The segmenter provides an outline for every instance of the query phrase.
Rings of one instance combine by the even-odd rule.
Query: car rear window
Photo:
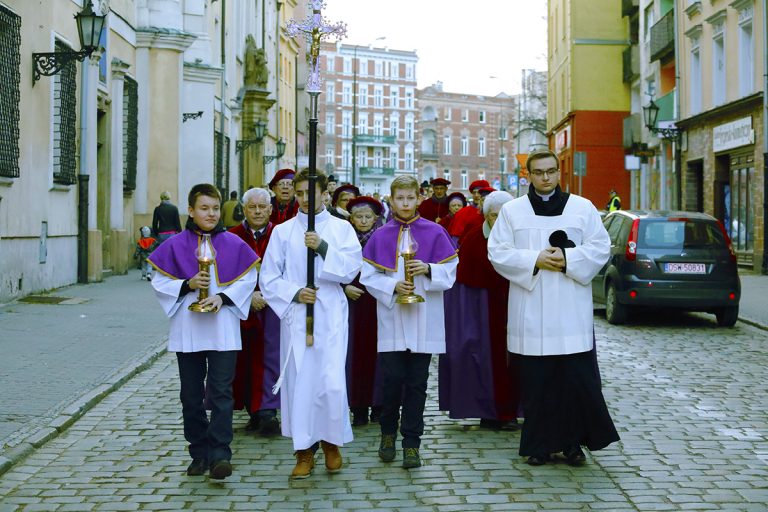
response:
[[[641,221],[639,228],[638,239],[639,245],[649,248],[714,247],[725,247],[725,241],[721,232],[714,222],[703,220],[676,220],[660,219],[646,220]]]

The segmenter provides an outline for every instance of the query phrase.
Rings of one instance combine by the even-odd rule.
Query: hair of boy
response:
[[[190,208],[194,208],[198,197],[201,196],[206,196],[217,199],[221,205],[222,199],[220,191],[214,185],[207,183],[204,183],[193,186],[188,195],[188,204]]]
[[[268,204],[271,200],[270,192],[263,188],[252,188],[247,190],[244,194],[242,198],[242,203],[247,204],[251,199],[255,200],[264,199]]]
[[[559,159],[557,155],[552,151],[548,149],[541,149],[533,152],[528,155],[525,165],[526,169],[530,170],[530,166],[534,161],[550,157],[554,159],[556,163],[556,167],[559,171]]]
[[[418,196],[419,192],[420,186],[417,180],[412,176],[405,175],[401,175],[394,179],[391,184],[390,189],[391,195],[394,196],[397,189],[404,189],[413,190]]]
[[[319,188],[321,192],[327,191],[327,175],[323,172],[317,169],[315,183]],[[305,168],[298,172],[293,179],[293,183],[294,189],[296,188],[298,183],[304,181],[309,181],[309,172],[310,172],[308,168]]]

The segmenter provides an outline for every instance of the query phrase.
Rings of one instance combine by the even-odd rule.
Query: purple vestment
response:
[[[377,230],[376,235],[370,239],[363,249],[363,259],[376,267],[393,272],[397,271],[398,251],[399,241],[402,230],[406,227],[410,228],[411,237],[419,244],[414,259],[427,263],[441,263],[456,256],[456,247],[445,229],[437,224],[426,220],[417,215],[407,222],[395,217]]]

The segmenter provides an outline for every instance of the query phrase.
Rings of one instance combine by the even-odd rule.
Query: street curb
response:
[[[768,331],[768,325],[766,325],[757,321],[743,317],[738,317],[738,321],[742,322],[765,331]]]
[[[0,476],[9,471],[12,467],[51,440],[62,434],[81,417],[112,393],[120,388],[133,377],[147,369],[156,361],[167,353],[167,335],[141,356],[106,377],[105,382],[86,392],[65,406],[56,417],[45,426],[29,433],[22,441],[15,445],[0,456]]]

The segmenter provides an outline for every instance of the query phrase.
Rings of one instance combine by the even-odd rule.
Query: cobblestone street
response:
[[[175,357],[168,353],[107,397],[66,430],[0,477],[1,510],[398,510],[407,511],[542,510],[593,510],[622,511],[688,510],[768,511],[768,385],[764,376],[768,360],[765,331],[740,323],[733,329],[716,329],[711,315],[687,315],[659,325],[659,319],[643,315],[624,327],[612,327],[598,316],[596,327],[605,395],[623,441],[588,457],[588,465],[577,469],[561,463],[531,468],[517,455],[518,433],[479,430],[473,421],[455,422],[437,411],[434,361],[427,415],[427,428],[422,451],[426,466],[409,472],[400,468],[398,461],[386,466],[376,457],[377,425],[355,429],[356,440],[342,450],[348,465],[339,475],[326,475],[320,454],[318,468],[309,480],[290,483],[287,477],[294,462],[288,440],[267,440],[242,433],[245,415],[237,415],[233,462],[236,473],[223,483],[183,475],[188,459],[182,434]]]

